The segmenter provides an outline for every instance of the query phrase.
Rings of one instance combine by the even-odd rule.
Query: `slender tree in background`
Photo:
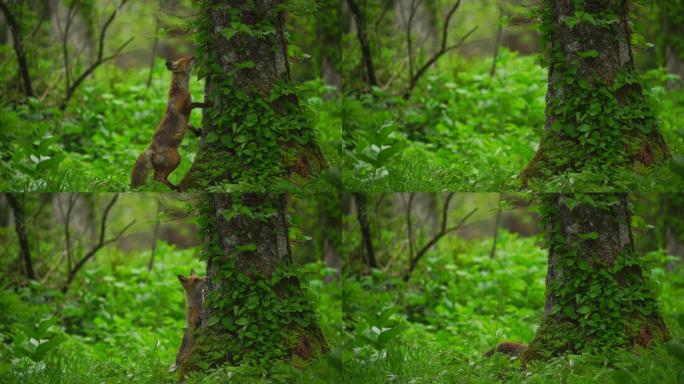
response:
[[[359,42],[361,51],[362,59],[366,72],[366,81],[369,86],[377,86],[378,84],[375,72],[370,44],[367,32],[367,21],[365,15],[355,0],[346,0],[355,23],[357,38]]]
[[[367,205],[367,198],[365,194],[361,193],[354,193],[353,196],[361,235],[362,248],[365,253],[368,265],[371,268],[379,268],[379,265],[375,256],[375,250],[373,244],[369,221],[368,222]]]
[[[4,0],[0,0],[0,11],[3,15],[5,20],[9,27],[11,33],[13,45],[17,61],[18,71],[21,77],[25,95],[27,97],[35,97],[26,57],[26,52],[23,43],[23,36],[20,23],[14,16],[10,7],[11,2]],[[21,7],[21,2],[18,3]]]
[[[542,140],[535,156],[519,176],[524,187],[534,179],[544,180],[566,173],[587,172],[604,176],[600,180],[615,178],[617,168],[639,172],[668,158],[671,154],[660,132],[658,119],[645,96],[634,68],[627,6],[628,2],[623,0],[588,0],[580,2],[571,0],[543,0],[540,5],[540,33],[545,51],[545,61],[549,68],[546,117],[546,122]]]
[[[296,180],[318,173],[327,166],[316,140],[312,124],[305,115],[290,80],[290,72],[287,54],[287,40],[285,30],[285,14],[288,2],[273,0],[259,2],[203,0],[199,2],[199,12],[195,24],[201,75],[206,76],[205,99],[209,106],[203,113],[202,141],[195,161],[181,184],[182,189],[195,189],[222,184],[245,183],[263,186],[274,178],[287,177]]]
[[[262,364],[281,359],[300,365],[328,350],[327,343],[320,329],[310,300],[301,286],[292,261],[286,212],[286,196],[281,194],[212,194],[204,196],[201,205],[200,227],[208,239],[204,251],[207,259],[206,298],[199,326],[194,335],[195,341],[193,349],[179,365],[181,375],[203,367],[224,364]]]
[[[36,279],[36,275],[34,269],[29,247],[28,238],[25,227],[24,220],[24,212],[17,198],[12,193],[5,193],[5,196],[12,210],[16,232],[19,239],[20,249],[20,254],[25,266],[26,275],[29,279],[34,280]]]
[[[524,361],[566,353],[597,352],[618,348],[638,346],[647,348],[670,338],[670,334],[660,313],[656,292],[641,264],[641,257],[635,252],[632,234],[630,204],[626,194],[550,194],[542,196],[541,210],[549,252],[546,285],[546,300],[543,317],[534,339],[523,356]]]

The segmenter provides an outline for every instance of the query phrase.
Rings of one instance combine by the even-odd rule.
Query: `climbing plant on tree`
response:
[[[298,367],[328,350],[327,342],[318,325],[310,298],[301,284],[292,261],[289,239],[289,228],[286,213],[286,196],[281,194],[206,194],[199,206],[199,225],[206,238],[203,254],[207,261],[206,296],[199,327],[194,334],[195,342],[191,352],[180,364],[180,374],[225,364],[263,366],[276,360],[287,360]]]
[[[650,101],[643,91],[633,60],[627,2],[622,0],[543,0],[539,8],[539,30],[545,52],[543,62],[549,69],[545,131],[536,154],[520,175],[522,184],[546,188],[544,183],[557,178],[566,178],[570,175],[584,174],[593,184],[589,189],[596,190],[602,186],[614,187],[620,184],[619,176],[621,171],[642,173],[651,166],[658,164],[670,157],[670,152],[659,130],[659,122]]]
[[[632,233],[632,208],[626,194],[548,194],[541,197],[541,211],[549,253],[544,314],[536,334],[528,349],[523,355],[524,361],[566,353],[597,352],[609,352],[617,348],[638,346],[649,347],[670,337],[668,329],[661,315],[654,287],[650,281],[639,254],[635,251]]]
[[[203,113],[203,130],[201,144],[195,161],[181,184],[182,189],[203,189],[225,184],[257,185],[262,189],[281,177],[296,181],[318,173],[327,166],[317,142],[312,124],[301,105],[290,78],[285,20],[289,2],[276,0],[254,2],[242,1],[195,0],[193,4],[199,11],[193,23],[196,41],[199,47],[198,56],[201,76],[206,77],[205,100],[210,105]]]

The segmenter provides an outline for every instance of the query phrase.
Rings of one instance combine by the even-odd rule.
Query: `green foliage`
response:
[[[522,370],[519,360],[498,354],[486,359],[481,354],[498,343],[507,340],[530,342],[537,330],[537,324],[542,315],[545,296],[546,252],[539,247],[540,239],[522,237],[500,230],[496,257],[490,259],[491,239],[464,241],[453,237],[426,256],[424,268],[419,268],[408,286],[398,277],[379,271],[364,277],[349,276],[343,281],[344,351],[342,383],[386,383],[388,379],[394,382],[435,383],[467,382],[472,383],[574,383],[611,382],[613,377],[627,377],[635,382],[653,382],[678,383],[682,374],[681,365],[672,347],[658,346],[653,351],[571,354],[529,364]],[[678,314],[684,307],[677,293],[684,288],[680,262],[674,271],[663,270],[664,261],[653,255],[646,264],[650,275],[659,282],[663,304],[662,309],[674,338],[681,338],[684,333]],[[368,327],[366,319],[375,317],[388,309],[390,319],[407,327],[380,350],[363,341],[362,335]]]
[[[533,57],[522,57],[503,48],[499,55],[497,77],[489,77],[491,62],[475,59],[466,61],[457,59],[450,65],[456,68],[432,72],[423,79],[424,87],[419,87],[409,101],[376,88],[371,94],[348,94],[343,101],[343,131],[345,139],[343,176],[346,189],[354,191],[423,191],[454,190],[463,191],[510,190],[518,188],[517,175],[532,156],[544,124],[544,97],[546,90],[546,71],[538,67]]]

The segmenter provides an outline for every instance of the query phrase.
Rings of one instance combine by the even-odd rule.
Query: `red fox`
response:
[[[186,308],[187,316],[185,332],[177,355],[175,365],[171,367],[171,370],[178,369],[184,361],[192,349],[194,344],[194,339],[193,332],[199,325],[199,320],[203,305],[203,298],[202,291],[205,278],[196,275],[194,269],[192,269],[189,276],[178,275],[178,279],[183,287],[185,294]]]
[[[208,104],[192,102],[189,87],[190,76],[195,60],[194,56],[182,58],[173,62],[167,61],[166,66],[172,73],[172,79],[165,114],[157,128],[151,143],[148,147],[138,158],[132,171],[131,178],[131,187],[137,187],[146,183],[150,167],[154,169],[153,179],[162,183],[175,190],[178,188],[168,181],[169,174],[175,170],[180,162],[180,156],[178,150],[187,128],[199,136],[200,130],[188,125],[190,113],[195,108],[205,108]]]

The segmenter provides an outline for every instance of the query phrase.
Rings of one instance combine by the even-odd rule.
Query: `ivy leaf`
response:
[[[212,143],[216,142],[219,138],[219,136],[217,133],[212,131],[208,133],[205,139],[207,143]]]

